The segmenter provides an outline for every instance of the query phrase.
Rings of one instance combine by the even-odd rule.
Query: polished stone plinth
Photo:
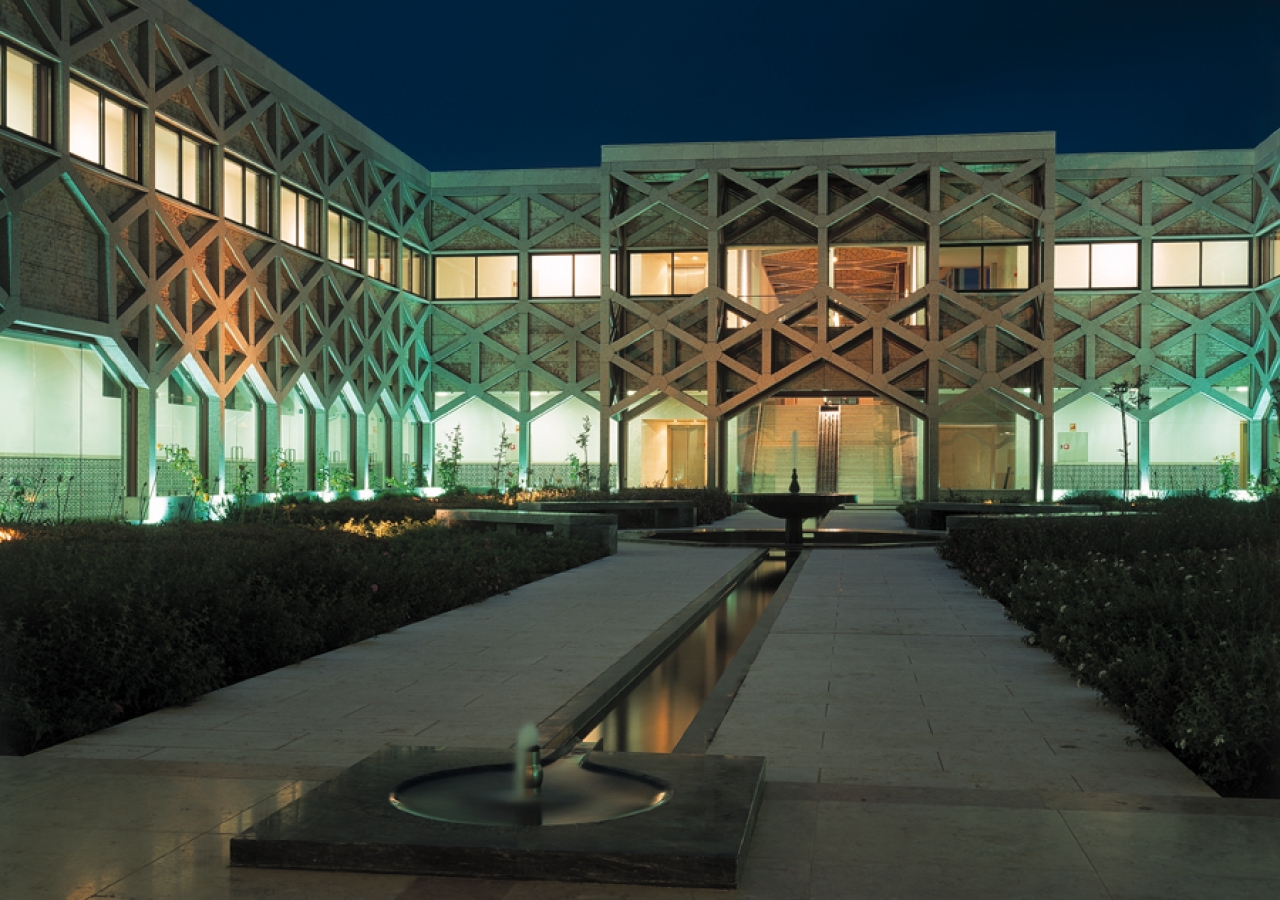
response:
[[[240,866],[537,880],[605,882],[733,889],[738,883],[764,785],[765,759],[757,757],[623,753],[592,753],[592,763],[648,775],[671,785],[671,797],[662,805],[644,813],[603,822],[554,826],[489,826],[446,823],[413,816],[394,808],[388,798],[395,787],[411,778],[447,769],[503,763],[510,758],[508,751],[388,746],[231,840],[230,864]]]

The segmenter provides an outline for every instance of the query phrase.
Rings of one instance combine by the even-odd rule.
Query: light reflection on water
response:
[[[767,605],[786,574],[787,565],[784,559],[767,559],[670,653],[623,697],[605,717],[583,740],[600,742],[599,749],[609,751],[670,753],[675,746]]]

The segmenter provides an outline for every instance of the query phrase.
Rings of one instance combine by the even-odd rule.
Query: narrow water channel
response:
[[[675,747],[785,577],[788,566],[786,559],[771,557],[765,560],[717,605],[713,611],[624,696],[582,740],[599,742],[599,750],[668,753]]]

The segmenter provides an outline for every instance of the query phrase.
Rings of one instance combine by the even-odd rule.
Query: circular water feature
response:
[[[544,767],[540,789],[534,794],[520,794],[513,786],[513,765],[488,765],[447,770],[411,779],[396,787],[391,796],[391,803],[404,812],[439,821],[466,824],[510,826],[579,824],[612,820],[649,811],[665,803],[672,795],[671,785],[656,778],[611,767],[594,765],[582,758],[569,757]]]

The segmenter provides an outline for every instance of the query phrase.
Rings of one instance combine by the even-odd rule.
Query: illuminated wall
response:
[[[75,459],[115,460],[103,497],[179,491],[155,445],[177,444],[192,452],[212,484],[230,485],[244,465],[260,487],[278,453],[298,466],[298,488],[314,488],[321,459],[350,467],[360,488],[403,475],[417,455],[429,470],[444,430],[462,423],[468,479],[485,488],[502,423],[512,438],[511,463],[526,483],[563,481],[583,414],[592,416],[593,471],[613,485],[681,481],[734,486],[740,480],[743,416],[770,398],[873,400],[909,417],[915,429],[875,425],[884,442],[912,441],[917,496],[936,496],[951,481],[990,491],[1114,484],[1097,397],[1115,380],[1147,375],[1154,402],[1135,416],[1136,477],[1143,488],[1232,451],[1254,473],[1279,450],[1264,423],[1278,379],[1280,135],[1241,151],[1057,156],[1052,134],[716,145],[605,147],[599,168],[432,174],[182,0],[139,0],[136,14],[47,18],[47,3],[19,0],[0,6],[6,97],[0,139],[6,265],[0,267],[2,441],[11,460],[75,440]],[[17,359],[74,347],[89,376],[51,376],[25,388]],[[1065,423],[1093,421],[1088,462],[1064,458],[1057,445]],[[969,465],[983,447],[991,464],[957,477],[956,437],[964,426]],[[706,462],[675,466],[672,447]],[[348,422],[329,427],[336,404],[346,404]],[[1176,442],[1190,428],[1204,440]]]

